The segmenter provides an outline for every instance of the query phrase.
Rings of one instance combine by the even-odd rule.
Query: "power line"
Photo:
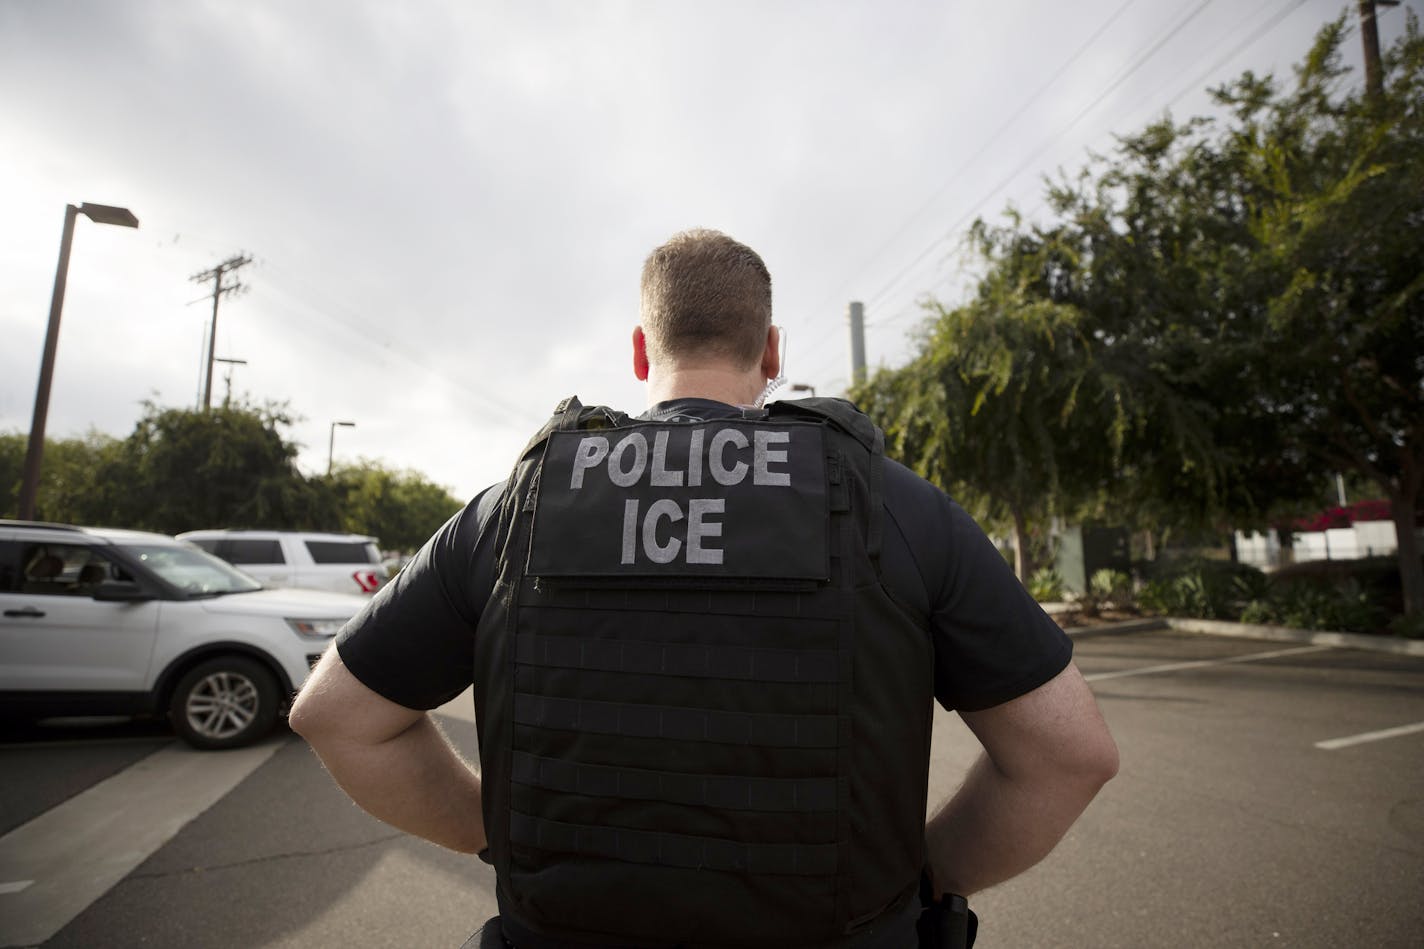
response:
[[[375,338],[388,336],[388,330],[363,318],[352,307],[329,300],[323,305],[317,305],[291,289],[274,285],[267,288],[285,296],[319,318],[343,330],[348,330],[353,326],[363,329],[364,333],[342,333],[339,338],[344,341],[355,339],[370,350],[393,353],[419,370],[424,377],[433,377],[453,389],[473,396],[492,410],[509,417],[540,423],[546,419],[542,413],[508,403],[479,388],[432,371],[427,361],[414,352],[406,351],[397,342],[389,341],[383,346],[375,342]],[[302,284],[309,292],[316,289],[290,270],[265,258],[258,263],[289,287]],[[160,248],[170,249],[194,241],[216,247],[219,242],[199,234],[185,231],[176,234],[170,239],[157,243]],[[333,318],[328,311],[334,309],[341,310],[346,326]],[[199,395],[202,399],[202,372],[200,368]],[[246,262],[253,262],[249,256]]]
[[[1291,0],[1277,10],[1274,16],[1260,25],[1209,67],[1201,72],[1175,94],[1168,104],[1173,105],[1212,73],[1233,59],[1256,42],[1267,33],[1273,30],[1298,9],[1306,4],[1306,0]]]
[[[1259,23],[1244,37],[1179,88],[1162,108],[1170,108],[1190,92],[1199,88],[1201,83],[1227,63],[1258,41],[1265,35],[1278,27],[1292,14],[1305,4],[1307,0],[1288,0],[1263,21]],[[877,321],[877,325],[887,325],[903,317],[912,309],[909,305],[890,317]],[[1044,207],[1046,200],[1041,200],[1033,212],[1026,216],[1031,217]],[[1352,24],[1345,32],[1347,39],[1357,28]],[[1253,13],[1260,13],[1269,4],[1262,4]],[[1144,98],[1155,98],[1155,93]],[[1240,27],[1242,20],[1233,31]]]
[[[1009,174],[957,219],[947,232],[936,238],[904,267],[867,302],[867,309],[873,310],[935,249],[956,235],[965,222],[984,205],[1013,181],[1042,154],[1062,139],[1111,94],[1212,4],[1215,0],[1202,0],[1197,5],[1172,25],[1148,47],[1117,72],[1103,89],[1065,125],[1048,138]],[[894,316],[875,320],[872,325],[883,327],[897,321],[915,309],[912,304],[901,308]],[[824,344],[833,334],[825,334],[809,352]],[[1114,18],[1123,11],[1121,7],[1113,14]],[[1305,0],[1290,0],[1298,4]]]
[[[384,344],[378,344],[375,338],[388,336],[388,331],[366,320],[349,307],[332,301],[320,306],[310,302],[290,289],[290,284],[301,282],[288,271],[279,267],[278,274],[289,287],[284,288],[279,285],[274,288],[322,319],[343,329],[358,327],[366,332],[341,335],[344,340],[354,339],[377,352],[390,354],[401,359],[420,372],[423,377],[437,379],[451,388],[472,396],[500,415],[510,418],[530,420],[536,423],[544,419],[543,414],[507,402],[475,386],[432,371],[428,361],[395,340],[388,339]],[[348,326],[338,322],[328,311],[339,308]]]
[[[1187,15],[1173,26],[1170,30],[1119,72],[1099,94],[1064,126],[1047,139],[997,184],[959,217],[944,234],[935,239],[868,301],[867,308],[872,308],[880,301],[936,248],[957,235],[961,227],[985,204],[1010,184],[1045,152],[1075,127],[1151,57],[1216,0],[1202,0]]]
[[[1017,109],[991,134],[969,158],[962,161],[940,186],[920,205],[890,237],[885,240],[859,268],[823,303],[812,311],[812,317],[832,304],[837,296],[843,295],[854,279],[876,261],[928,210],[974,161],[981,157],[998,138],[1033,105],[1043,93],[1067,71],[1136,0],[1125,0],[1038,89],[1024,99]],[[806,350],[806,356],[822,347],[835,334],[820,334],[818,339]]]
[[[842,295],[855,278],[877,260],[957,181],[962,173],[989,150],[991,146],[1076,62],[1128,8],[1135,4],[1138,0],[1125,0],[1042,85],[1024,99],[1019,106],[997,129],[984,139],[978,149],[955,168],[942,185],[920,204],[897,230],[877,248],[867,260],[849,277],[843,282],[835,294]],[[830,297],[816,312],[834,302],[834,297]],[[827,334],[822,336],[815,347],[831,337]]]
[[[1170,108],[1178,103],[1187,94],[1199,88],[1199,84],[1266,34],[1277,27],[1291,14],[1305,4],[1308,0],[1287,0],[1272,16],[1258,26],[1248,35],[1182,86],[1177,91],[1166,103],[1164,108]]]
[[[1257,26],[1251,33],[1187,82],[1160,108],[1169,109],[1180,101],[1187,94],[1199,88],[1199,84],[1223,65],[1260,39],[1263,35],[1281,24],[1287,16],[1305,4],[1308,0],[1287,0],[1272,16]],[[1267,0],[1231,28],[1225,35],[1236,32],[1246,20],[1265,9],[1270,4]],[[1025,220],[1031,220],[1047,206],[1047,198],[1043,196],[1025,216]],[[1156,99],[1161,88],[1138,100],[1139,104],[1148,100]],[[1137,116],[1137,103],[1126,111]],[[935,285],[936,289],[948,281],[941,280]]]
[[[1269,18],[1260,24],[1243,39],[1186,83],[1164,104],[1163,109],[1169,109],[1191,92],[1200,88],[1200,84],[1218,69],[1255,43],[1263,36],[1283,23],[1287,17],[1305,4],[1308,0],[1288,0]],[[1044,208],[1047,199],[1041,199],[1035,207],[1026,217],[1031,218]],[[1342,39],[1348,39],[1358,28],[1352,24],[1345,29]],[[1255,11],[1259,12],[1268,4],[1264,4]],[[1155,97],[1155,93],[1151,96],[1143,97],[1149,99]]]

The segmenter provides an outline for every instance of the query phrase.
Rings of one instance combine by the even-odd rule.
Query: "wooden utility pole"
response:
[[[230,284],[224,285],[224,275],[234,271],[252,262],[250,255],[238,255],[228,259],[211,269],[192,276],[192,282],[202,283],[212,280],[214,285],[212,296],[213,302],[212,315],[206,350],[206,373],[203,391],[203,411],[209,411],[211,406],[212,380],[215,351],[216,331],[219,301],[223,294],[244,290],[246,286],[235,280]]]
[[[230,358],[216,357],[213,361],[227,364],[227,369],[224,376],[225,384],[225,390],[224,407],[231,405],[231,386],[233,374],[232,366],[239,365],[247,365],[246,360]]]
[[[1398,0],[1357,0],[1358,14],[1360,20],[1366,83],[1367,98],[1377,103],[1383,96],[1383,82],[1378,31],[1376,19],[1376,6],[1398,6]]]

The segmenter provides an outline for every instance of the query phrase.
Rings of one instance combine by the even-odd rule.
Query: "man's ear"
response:
[[[632,336],[633,356],[633,371],[636,378],[640,381],[647,382],[649,370],[649,362],[647,356],[645,335],[641,326],[635,326]]]
[[[767,332],[767,338],[762,360],[762,373],[767,380],[775,379],[780,375],[781,369],[780,344],[780,329],[775,325],[771,325]]]

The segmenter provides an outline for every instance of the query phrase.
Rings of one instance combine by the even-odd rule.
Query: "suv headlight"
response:
[[[287,618],[286,621],[290,628],[300,635],[312,638],[329,638],[334,636],[347,621],[343,619],[303,619]]]

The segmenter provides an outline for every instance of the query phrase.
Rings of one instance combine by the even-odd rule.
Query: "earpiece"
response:
[[[778,325],[781,353],[779,372],[775,378],[770,379],[754,403],[755,408],[763,407],[767,399],[779,388],[787,382],[786,369],[788,337],[785,328]]]

